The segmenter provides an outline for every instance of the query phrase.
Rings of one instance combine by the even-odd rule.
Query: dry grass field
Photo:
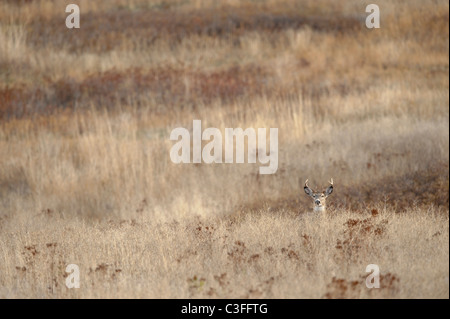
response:
[[[377,1],[381,14],[381,29],[366,29],[366,3],[358,0],[341,1],[235,0],[120,0],[102,1],[0,0],[0,298],[449,298],[449,1]],[[202,119],[202,128],[279,128],[278,171],[272,175],[259,175],[259,164],[173,164],[170,159],[170,132],[177,127],[192,129],[193,119]],[[312,214],[312,203],[299,184],[308,178],[312,186],[324,187],[331,176],[335,183],[326,214]],[[81,29],[67,29],[65,8],[71,2],[81,6]],[[369,290],[365,284],[368,264],[380,265],[381,288]],[[67,264],[80,266],[80,289],[68,289],[65,284]]]

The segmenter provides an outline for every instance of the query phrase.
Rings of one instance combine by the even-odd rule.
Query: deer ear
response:
[[[306,194],[312,197],[314,193],[314,192],[310,187],[309,189],[308,182],[308,178],[305,182],[304,186],[304,190]]]
[[[313,195],[313,191],[307,186],[304,186],[304,190],[307,195],[311,196]]]
[[[325,191],[325,195],[328,196],[333,192],[333,185],[330,185]]]

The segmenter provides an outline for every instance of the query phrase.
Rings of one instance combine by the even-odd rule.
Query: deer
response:
[[[305,181],[304,188],[305,193],[312,198],[313,198],[314,204],[314,212],[326,212],[326,200],[329,195],[333,192],[333,179],[331,178],[329,182],[330,186],[323,192],[317,192],[311,189],[308,185],[308,179]]]

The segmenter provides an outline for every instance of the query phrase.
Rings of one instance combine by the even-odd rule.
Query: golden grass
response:
[[[445,298],[448,294],[448,250],[443,249],[449,241],[448,217],[436,209],[422,210],[413,208],[402,214],[381,207],[377,210],[354,213],[344,210],[335,210],[330,215],[319,217],[306,214],[299,217],[289,211],[273,211],[269,208],[226,219],[188,217],[171,222],[161,223],[147,217],[135,220],[111,220],[106,216],[102,222],[94,223],[59,215],[57,211],[45,211],[23,219],[5,222],[2,231],[1,252],[1,280],[0,297],[59,298],[374,298]],[[80,265],[81,285],[79,289],[67,289],[64,284],[65,268],[70,262]],[[380,289],[367,289],[365,284],[367,264],[378,264],[382,275]]]
[[[349,1],[344,7],[332,1],[159,1],[81,1],[81,30],[65,29],[65,1],[1,1],[0,7],[0,297],[88,298],[92,297],[265,298],[448,298],[448,233],[449,182],[448,1],[379,2],[382,19],[380,30],[369,30],[364,27],[365,12],[359,1]],[[174,165],[169,158],[171,129],[181,126],[191,129],[193,119],[202,119],[202,127],[279,128],[279,165],[276,175],[258,175],[258,164],[211,165]],[[297,182],[309,178],[314,187],[325,183],[332,176],[336,187],[328,202],[330,213],[319,218],[308,214],[312,205]],[[369,290],[364,286],[365,267],[372,262],[381,266],[382,290]],[[82,288],[69,290],[64,285],[66,264],[80,265]]]

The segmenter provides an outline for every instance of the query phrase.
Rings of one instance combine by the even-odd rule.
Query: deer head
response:
[[[311,189],[308,185],[308,180],[305,181],[304,190],[306,194],[313,198],[314,204],[314,211],[325,211],[326,205],[326,200],[329,195],[333,192],[333,179],[329,181],[330,185],[324,192],[317,192]]]

